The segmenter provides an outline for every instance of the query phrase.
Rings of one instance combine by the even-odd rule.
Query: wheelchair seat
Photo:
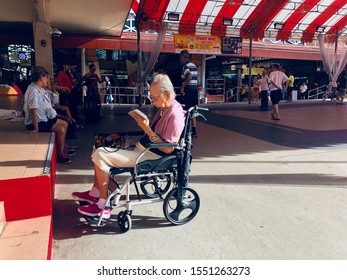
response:
[[[136,174],[139,175],[156,172],[156,173],[169,172],[175,172],[173,171],[177,169],[177,157],[174,155],[168,155],[155,160],[146,160],[142,162],[140,162],[137,166],[137,170]],[[115,176],[120,174],[130,172],[128,173],[134,174],[134,167],[124,168],[119,168],[115,167],[110,169],[109,175],[111,179],[115,180]]]

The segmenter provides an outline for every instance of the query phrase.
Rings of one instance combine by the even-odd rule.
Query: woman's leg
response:
[[[95,163],[94,165],[94,186],[99,189],[100,193],[100,198],[106,199],[107,197],[107,193],[109,182],[109,174],[100,169]]]
[[[57,121],[52,127],[52,131],[56,133],[57,147],[57,152],[58,156],[62,156],[64,152],[65,145],[65,141],[67,129],[68,124],[67,123],[65,120],[57,119]]]

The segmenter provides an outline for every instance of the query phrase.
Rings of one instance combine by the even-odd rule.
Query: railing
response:
[[[237,93],[239,93],[241,88],[237,86],[233,88],[227,90],[226,95],[226,102],[238,102],[240,98],[239,99],[239,94]]]
[[[99,91],[102,104],[106,104],[105,99],[106,95],[110,95],[112,96],[112,104],[116,104],[131,105],[139,104],[140,99],[139,101],[140,96],[136,87],[117,87],[111,86],[108,94],[106,94],[105,88],[101,87],[99,87]],[[204,93],[204,89],[199,89],[199,99],[200,103],[203,103],[203,99],[205,98]],[[175,92],[176,96],[179,100],[181,98],[180,89],[179,87],[174,87]],[[144,102],[147,96],[147,90],[145,88],[144,93],[141,97],[141,104],[144,104]]]
[[[310,90],[308,92],[308,99],[318,99],[320,95],[322,95],[328,88],[327,84]]]
[[[136,87],[112,87],[114,86],[110,87],[109,92],[110,93],[106,94],[105,88],[100,87],[99,90],[101,99],[101,103],[106,104],[105,99],[106,95],[111,95],[113,100],[112,104],[139,104],[139,100],[140,96],[139,97],[138,91]]]

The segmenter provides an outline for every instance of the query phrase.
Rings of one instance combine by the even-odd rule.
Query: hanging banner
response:
[[[207,35],[186,35],[174,34],[174,40],[175,52],[178,53],[183,50],[187,50],[191,53],[208,54],[221,54],[221,40],[219,36]]]

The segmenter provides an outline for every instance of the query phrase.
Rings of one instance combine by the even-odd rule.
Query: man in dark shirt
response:
[[[196,65],[190,61],[189,56],[189,52],[186,50],[182,50],[180,54],[180,59],[183,66],[181,77],[182,77],[182,84],[180,88],[180,92],[184,98],[185,109],[187,110],[191,107],[198,105],[198,74]],[[196,125],[196,119],[192,117],[192,136],[197,138]]]
[[[98,85],[101,81],[100,77],[95,73],[96,71],[96,67],[94,64],[90,64],[89,67],[90,72],[86,74],[82,77],[82,84],[86,86],[87,88],[87,93],[86,93],[89,100],[87,101],[92,102],[96,102],[96,110],[95,115],[93,112],[93,114],[97,121],[100,119],[101,102],[100,97]]]
[[[339,105],[343,105],[344,98],[346,94],[347,82],[346,72],[344,70],[340,75],[337,81],[338,100],[337,104]]]

